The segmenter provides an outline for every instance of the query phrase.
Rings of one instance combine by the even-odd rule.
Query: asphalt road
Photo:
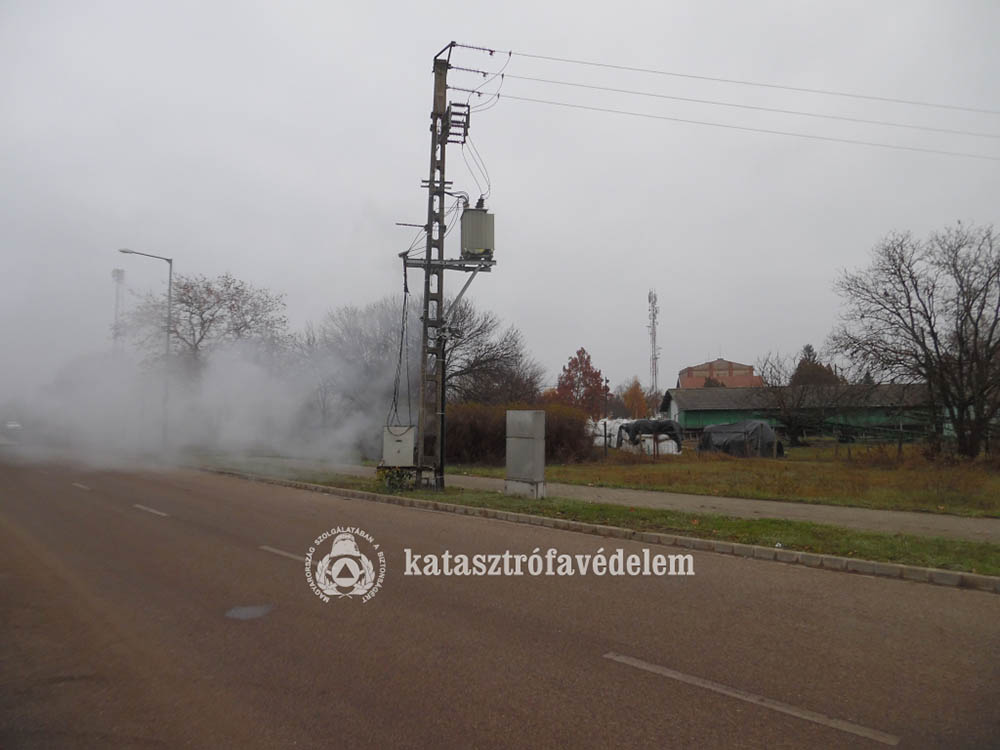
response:
[[[556,530],[351,500],[193,472],[103,471],[65,466],[0,464],[0,748],[294,747],[809,748],[887,747],[996,748],[1000,742],[1000,595],[695,552],[695,577],[404,577],[404,547],[418,554],[530,552],[536,547],[579,555],[616,547],[617,541]],[[301,558],[321,532],[338,525],[361,527],[373,536],[388,560],[384,587],[374,598],[322,601],[309,590]],[[227,616],[235,607],[259,607],[248,620]],[[643,544],[620,542],[626,553],[642,551]]]

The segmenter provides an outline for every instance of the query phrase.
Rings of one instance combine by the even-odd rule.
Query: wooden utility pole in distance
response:
[[[417,485],[425,484],[425,474],[433,474],[432,487],[444,489],[446,353],[447,326],[450,313],[479,271],[489,271],[494,264],[491,250],[488,257],[448,260],[444,258],[446,200],[451,183],[445,179],[446,147],[448,143],[462,144],[466,140],[469,124],[469,105],[460,103],[448,103],[447,82],[451,51],[455,45],[451,43],[435,56],[433,65],[434,89],[431,117],[431,147],[429,176],[425,184],[428,194],[425,255],[423,259],[404,259],[406,267],[424,269],[424,279],[418,425],[416,453]],[[449,269],[473,273],[448,310],[444,310],[444,272]]]

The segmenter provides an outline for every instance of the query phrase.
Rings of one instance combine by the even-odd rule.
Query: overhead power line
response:
[[[499,53],[533,59],[625,71],[689,79],[815,94],[884,102],[940,109],[972,112],[981,114],[1000,115],[1000,110],[883,96],[870,95],[827,89],[800,87],[779,84],[684,73],[672,71],[615,64],[512,51],[500,51],[482,47],[454,43],[455,47],[485,52],[491,55]]]
[[[751,132],[830,142],[834,142],[906,151],[994,161],[1000,161],[1000,157],[981,154],[934,149],[835,137],[736,125],[616,109],[505,94],[495,94],[499,98],[598,112],[617,114],[656,120],[666,121]],[[473,92],[480,96],[495,96],[469,89],[455,88],[456,91]]]
[[[504,74],[506,78],[556,85],[670,100],[774,113],[865,124],[902,128],[938,133],[1000,139],[999,134],[935,127],[889,121],[867,119],[836,115],[766,107],[714,100],[710,100],[664,94],[653,92],[625,89],[511,74]]]

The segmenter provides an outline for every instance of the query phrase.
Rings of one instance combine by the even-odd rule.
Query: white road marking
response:
[[[258,549],[277,555],[289,558],[301,562],[305,562],[306,558],[304,556],[291,553],[265,545],[261,545]]]
[[[73,486],[83,490],[89,491],[91,488],[81,483],[73,482],[72,485]]]
[[[757,695],[743,690],[679,672],[635,658],[609,652],[603,657],[611,660],[702,688],[735,698],[838,730],[870,739],[891,746],[896,746],[900,741],[899,737],[843,720],[834,718]]]
[[[163,517],[169,517],[169,514],[163,512],[140,504],[133,504],[133,507],[147,512],[153,514]]]

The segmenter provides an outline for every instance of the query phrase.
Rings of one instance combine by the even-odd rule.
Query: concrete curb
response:
[[[1000,577],[923,567],[842,557],[691,537],[640,531],[622,528],[449,503],[339,488],[222,469],[199,467],[201,471],[269,484],[323,493],[354,499],[384,503],[435,511],[448,512],[553,528],[641,542],[800,565],[831,570],[972,589],[1000,594]]]

